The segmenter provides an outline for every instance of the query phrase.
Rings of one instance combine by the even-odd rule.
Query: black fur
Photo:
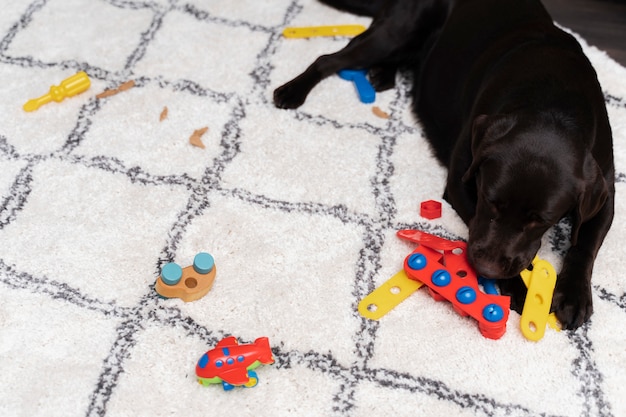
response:
[[[413,106],[439,161],[449,169],[445,197],[469,226],[468,259],[482,276],[511,279],[501,280],[502,291],[512,296],[512,308],[520,312],[524,302],[525,288],[518,275],[531,261],[539,248],[542,235],[563,217],[570,216],[573,222],[572,243],[558,277],[552,307],[564,327],[574,329],[586,322],[592,314],[591,276],[595,258],[613,219],[614,205],[614,171],[611,133],[603,97],[595,72],[575,39],[556,27],[539,0],[396,0],[367,2],[354,0],[324,0],[323,2],[341,9],[375,17],[370,27],[337,53],[319,57],[305,72],[274,91],[274,101],[278,108],[295,108],[302,104],[313,87],[324,78],[344,68],[367,68],[374,87],[380,91],[392,87],[399,67],[414,71]]]

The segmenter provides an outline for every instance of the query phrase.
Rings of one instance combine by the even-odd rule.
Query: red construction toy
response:
[[[440,218],[442,214],[442,205],[440,202],[433,200],[429,200],[421,203],[420,206],[420,216],[430,220]]]
[[[429,287],[430,294],[437,301],[446,300],[451,302],[457,312],[463,316],[470,316],[477,320],[481,334],[486,338],[497,339],[505,335],[510,306],[510,297],[498,295],[486,294],[479,290],[477,275],[468,262],[466,256],[467,243],[460,241],[450,241],[418,230],[401,230],[396,233],[401,238],[419,244],[417,248],[405,259],[404,270],[409,278],[420,282]]]

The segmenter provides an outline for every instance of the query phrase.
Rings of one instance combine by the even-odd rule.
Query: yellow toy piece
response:
[[[354,36],[358,35],[367,29],[361,25],[339,25],[337,26],[322,26],[300,27],[288,27],[283,30],[283,36],[287,38],[299,38],[320,37],[343,36]]]
[[[548,317],[548,326],[552,328],[554,330],[558,332],[562,331],[561,325],[556,316],[555,313],[550,313]]]
[[[520,274],[528,290],[522,314],[520,323],[522,334],[528,339],[534,341],[540,340],[544,335],[547,323],[556,330],[560,330],[556,316],[550,312],[553,294],[556,283],[557,275],[554,269],[550,263],[536,257],[532,263],[533,266],[532,271],[528,270],[523,270]]]
[[[405,271],[401,270],[367,296],[359,303],[358,308],[359,313],[364,317],[373,320],[377,320],[381,318],[424,285],[420,282],[415,280],[409,279]]]
[[[51,86],[49,92],[41,97],[30,100],[24,104],[23,109],[28,112],[36,111],[41,106],[53,101],[60,102],[64,99],[81,93],[90,88],[90,80],[85,72],[82,71],[62,81],[59,86]]]

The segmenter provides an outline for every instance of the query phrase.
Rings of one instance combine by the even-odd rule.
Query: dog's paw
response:
[[[510,308],[515,311],[519,314],[521,314],[523,309],[527,292],[526,286],[524,284],[520,276],[508,279],[500,280],[498,282],[501,294],[509,296],[511,300]]]
[[[578,284],[573,280],[562,279],[560,276],[553,294],[552,309],[559,320],[563,329],[569,329],[573,330],[578,328],[588,321],[593,312],[592,296],[590,287],[587,280],[581,278],[582,283]]]
[[[274,90],[273,98],[275,106],[282,109],[294,109],[302,105],[306,98],[308,91],[301,89],[297,80],[293,80]]]

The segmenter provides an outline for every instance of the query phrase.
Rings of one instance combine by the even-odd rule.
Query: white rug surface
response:
[[[499,341],[482,338],[473,319],[459,317],[448,303],[436,302],[421,289],[378,322],[359,317],[357,303],[396,272],[414,246],[395,237],[398,229],[415,228],[449,238],[466,239],[467,228],[445,202],[441,219],[427,220],[419,216],[419,202],[442,197],[445,172],[435,161],[410,110],[409,81],[399,76],[397,88],[378,95],[374,104],[392,116],[381,119],[357,99],[353,85],[334,76],[321,83],[298,111],[277,110],[271,100],[273,89],[297,75],[318,55],[339,50],[348,38],[285,39],[281,33],[285,26],[368,24],[369,20],[342,13],[310,0],[3,0],[0,15],[0,390],[0,416],[425,416],[626,416],[626,252],[622,241],[626,226],[626,70],[594,47],[583,46],[600,76],[614,133],[617,186],[616,218],[598,258],[593,281],[595,312],[590,323],[573,333],[548,330],[541,342],[530,342],[521,335],[518,315],[511,312],[506,333]],[[218,385],[203,387],[195,381],[195,362],[224,337],[233,335],[245,343],[267,335],[277,362],[258,368],[259,385],[226,392]],[[214,256],[218,273],[211,292],[196,302],[159,298],[153,288],[162,266],[172,260],[186,267],[202,250]],[[89,74],[92,86],[85,92],[27,114],[21,105],[81,70]],[[546,235],[540,255],[559,268],[569,228],[561,224]],[[95,95],[131,80],[135,86],[105,99]],[[189,144],[191,134],[205,126],[204,149]]]

